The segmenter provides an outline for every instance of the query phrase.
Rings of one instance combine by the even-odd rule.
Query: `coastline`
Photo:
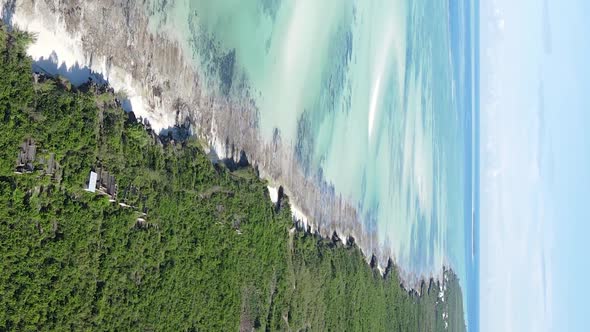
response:
[[[159,132],[189,127],[191,132],[208,143],[210,148],[221,158],[231,159],[237,162],[244,153],[250,164],[259,171],[260,177],[281,185],[291,199],[293,218],[303,223],[310,232],[329,239],[335,232],[346,243],[353,243],[359,247],[369,264],[374,256],[382,276],[390,262],[396,263],[394,252],[379,245],[376,234],[366,230],[354,206],[347,199],[335,194],[333,188],[321,178],[308,178],[298,165],[291,147],[281,141],[280,134],[275,135],[272,142],[265,142],[257,132],[257,122],[256,107],[246,91],[241,101],[230,100],[219,94],[208,95],[204,92],[202,81],[186,59],[183,48],[178,41],[169,40],[167,36],[153,35],[149,30],[149,23],[137,5],[126,18],[122,14],[110,15],[116,23],[132,17],[136,20],[128,28],[127,41],[107,37],[106,33],[116,25],[101,27],[92,21],[93,13],[109,6],[86,3],[81,14],[59,18],[60,9],[50,9],[41,1],[33,6],[19,5],[11,18],[11,23],[27,31],[39,33],[37,43],[29,49],[29,54],[36,60],[47,59],[53,52],[57,68],[64,66],[69,70],[77,66],[86,67],[99,74],[117,91],[125,92],[129,100],[129,108],[138,116],[149,121],[151,128]],[[442,281],[447,266],[443,265],[429,276],[408,273],[398,266],[405,288],[419,290],[422,283],[430,279]],[[131,30],[138,31],[146,36],[133,36]],[[137,62],[132,54],[143,54]],[[6,0],[0,0],[3,9]],[[58,41],[62,43],[47,42],[47,40]]]
[[[42,62],[45,66],[52,63],[55,65],[54,71],[63,76],[80,76],[85,75],[90,77],[94,74],[100,79],[107,81],[114,90],[125,95],[128,102],[127,111],[133,111],[137,116],[148,119],[152,127],[157,131],[174,125],[174,120],[160,107],[148,107],[144,101],[144,90],[139,82],[133,77],[131,73],[113,63],[108,56],[88,52],[81,48],[83,36],[79,33],[73,34],[67,31],[64,25],[57,23],[57,20],[49,20],[49,16],[41,15],[27,16],[21,11],[16,10],[11,16],[11,25],[23,30],[34,34],[35,40],[26,51],[36,62]],[[84,77],[75,77],[80,81]],[[4,1],[0,1],[1,6]]]
[[[2,102],[7,108],[3,124],[8,127],[2,139],[2,183],[0,190],[3,203],[0,231],[7,240],[1,255],[7,266],[2,270],[0,286],[6,296],[0,297],[0,306],[9,309],[0,312],[0,330],[95,330],[232,330],[278,330],[465,331],[460,285],[454,275],[448,274],[447,292],[440,296],[440,284],[421,283],[420,294],[403,290],[394,264],[384,279],[355,244],[345,246],[337,239],[330,240],[293,227],[288,198],[277,193],[278,205],[268,203],[267,185],[251,166],[230,163],[213,164],[197,138],[185,136],[183,141],[156,134],[149,125],[139,123],[133,113],[124,113],[119,97],[106,83],[91,82],[77,87],[62,77],[31,72],[32,58],[25,54],[31,35],[18,31],[10,32],[0,23],[0,47],[4,56],[0,59]],[[108,169],[116,184],[112,197],[87,191],[88,169]],[[37,148],[36,162],[23,172],[15,172],[14,157],[22,141]]]

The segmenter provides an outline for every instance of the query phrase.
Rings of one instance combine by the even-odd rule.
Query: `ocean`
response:
[[[444,266],[451,267],[460,278],[469,330],[477,330],[478,314],[478,176],[478,62],[478,3],[469,1],[407,0],[304,0],[294,1],[272,0],[148,0],[146,9],[153,32],[167,34],[178,41],[204,79],[203,86],[212,93],[223,94],[233,99],[252,98],[257,108],[258,131],[269,142],[276,134],[293,149],[298,164],[308,178],[317,178],[330,183],[337,195],[345,198],[355,206],[365,229],[377,233],[374,246],[386,248],[406,275],[418,277],[438,276]]]

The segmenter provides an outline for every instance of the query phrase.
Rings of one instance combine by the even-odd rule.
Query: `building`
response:
[[[91,171],[89,176],[89,180],[88,185],[86,189],[86,191],[94,193],[96,191],[97,177],[97,173]]]
[[[21,144],[20,149],[18,153],[15,172],[18,174],[34,172],[35,168],[34,164],[36,156],[36,146],[34,141],[30,137],[26,141]]]
[[[47,160],[45,171],[47,175],[52,175],[55,173],[57,166],[57,164],[55,160],[55,153],[49,153],[49,156]]]
[[[103,169],[100,165],[96,170],[96,172],[92,171],[90,173],[88,186],[86,191],[93,192],[97,192],[104,195],[108,196],[111,202],[115,202],[117,198],[117,194],[118,188],[114,175],[111,174]]]
[[[101,192],[109,196],[113,199],[116,199],[117,195],[117,186],[115,178],[113,175],[106,171],[100,166],[97,170],[97,181]]]

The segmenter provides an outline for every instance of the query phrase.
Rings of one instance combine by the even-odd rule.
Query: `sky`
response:
[[[481,211],[480,327],[482,331],[588,331],[584,323],[590,313],[590,287],[584,287],[590,275],[590,260],[587,255],[590,249],[590,128],[586,128],[590,122],[590,43],[587,37],[590,31],[590,2],[582,0],[492,0],[480,2],[481,119]]]

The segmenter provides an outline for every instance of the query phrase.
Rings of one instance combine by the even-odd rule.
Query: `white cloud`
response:
[[[504,3],[482,3],[482,12],[491,13],[486,22],[482,19],[482,41],[483,57],[481,61],[481,173],[481,268],[480,323],[481,331],[549,331],[552,322],[551,313],[552,280],[551,271],[552,258],[547,239],[547,201],[543,188],[543,131],[544,125],[542,87],[530,82],[539,82],[539,63],[529,57],[521,56],[517,51],[528,47],[541,49],[541,38],[529,45],[522,44],[536,31],[523,29],[511,31],[513,21],[526,25],[531,22],[520,22],[522,16],[511,1]],[[526,14],[534,16],[534,10]]]

